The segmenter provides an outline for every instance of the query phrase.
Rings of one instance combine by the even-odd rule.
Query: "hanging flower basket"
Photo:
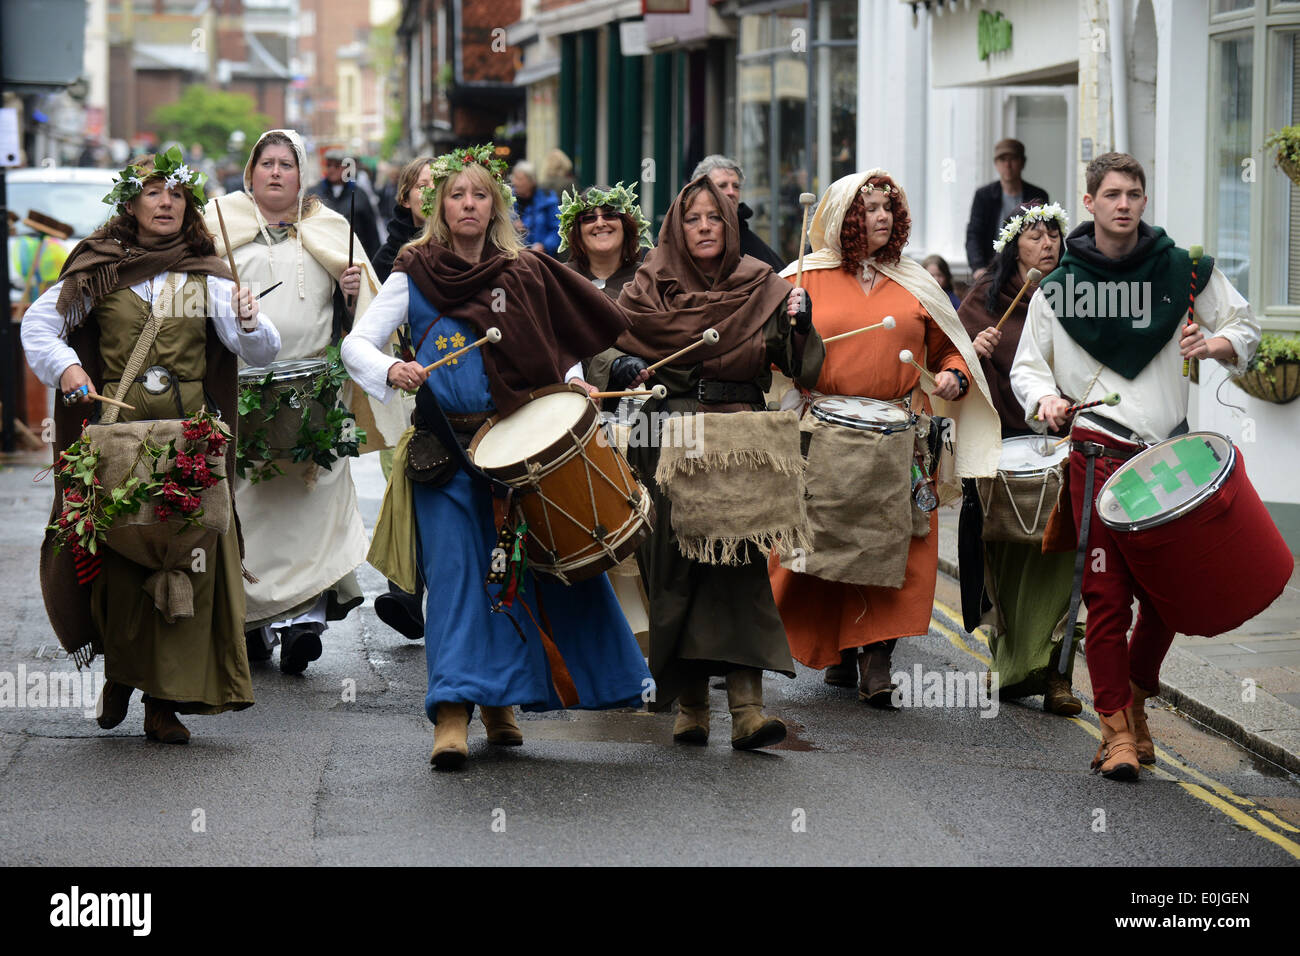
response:
[[[1284,362],[1272,366],[1254,369],[1232,379],[1236,385],[1248,394],[1260,400],[1276,404],[1286,404],[1300,397],[1300,362]]]
[[[1295,185],[1300,186],[1300,124],[1281,128],[1270,133],[1262,145],[1266,149],[1275,149],[1275,161],[1277,165]]]

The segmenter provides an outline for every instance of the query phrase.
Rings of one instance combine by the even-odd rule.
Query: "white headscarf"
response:
[[[936,414],[954,419],[955,424],[955,473],[957,478],[990,476],[996,473],[1001,452],[1000,419],[991,401],[988,385],[968,334],[955,312],[947,295],[925,268],[905,255],[896,264],[868,260],[871,267],[898,283],[916,299],[960,352],[970,371],[971,388],[960,402],[949,402],[930,396]],[[882,169],[875,168],[843,177],[832,184],[821,199],[809,227],[809,239],[812,251],[804,259],[804,270],[839,269],[843,261],[840,234],[844,218],[863,185],[872,177],[887,177],[898,191],[893,200],[893,210],[908,209],[906,196],[894,177]],[[783,277],[796,275],[798,263],[792,263],[780,272]],[[954,489],[950,487],[944,500],[950,499]]]

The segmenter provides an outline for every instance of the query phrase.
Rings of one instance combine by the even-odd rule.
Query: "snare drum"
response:
[[[240,392],[250,388],[260,392],[260,409],[254,409],[240,418],[240,442],[246,449],[261,429],[265,429],[264,439],[270,459],[290,459],[305,419],[314,431],[324,427],[328,409],[316,399],[319,379],[328,372],[329,366],[327,361],[307,359],[274,362],[264,367],[250,367],[239,371],[238,378]]]
[[[915,450],[917,415],[892,403],[862,397],[830,395],[814,400],[801,427],[807,442],[807,506],[813,546],[806,555],[782,553],[781,566],[828,580],[860,585],[899,588],[903,584],[913,526],[909,476]]]
[[[472,461],[485,472],[523,491],[517,502],[528,525],[529,556],[535,568],[571,583],[600,575],[631,555],[652,529],[653,515],[650,498],[621,453],[606,440],[599,412],[584,388],[557,384],[532,393],[531,400],[509,416],[493,415],[477,432],[467,450]]]
[[[1116,544],[1138,584],[1168,627],[1183,634],[1213,636],[1232,630],[1269,606],[1282,592],[1294,568],[1292,554],[1247,477],[1243,458],[1227,437],[1213,432],[1195,432],[1163,441],[1138,454],[1115,470],[1097,496],[1097,516],[1114,534]]]
[[[983,540],[1041,544],[1044,531],[1059,494],[1070,449],[1068,444],[1057,444],[1056,440],[1033,435],[1004,438],[996,477],[976,479],[983,516]]]

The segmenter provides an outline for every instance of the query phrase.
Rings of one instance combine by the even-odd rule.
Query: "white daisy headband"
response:
[[[1012,218],[1005,224],[993,245],[994,253],[1001,253],[1006,244],[1016,238],[1022,230],[1031,226],[1036,222],[1045,222],[1049,220],[1055,220],[1062,235],[1068,232],[1068,217],[1061,204],[1055,203],[1033,206],[1026,211]]]

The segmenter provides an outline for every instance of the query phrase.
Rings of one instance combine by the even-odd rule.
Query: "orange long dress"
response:
[[[823,339],[872,324],[891,314],[897,323],[895,329],[878,329],[828,345],[817,385],[818,392],[896,401],[911,393],[918,383],[920,371],[899,361],[899,350],[908,349],[934,373],[955,367],[970,379],[970,370],[951,341],[906,288],[880,274],[869,294],[857,277],[839,269],[823,269],[803,274],[813,307],[814,323]],[[929,536],[911,539],[904,582],[902,588],[869,587],[830,581],[781,568],[774,554],[768,564],[772,590],[796,660],[819,670],[840,662],[840,651],[897,638],[928,633],[937,577],[938,537],[937,512],[931,514]],[[925,412],[931,412],[928,397],[922,396]]]

